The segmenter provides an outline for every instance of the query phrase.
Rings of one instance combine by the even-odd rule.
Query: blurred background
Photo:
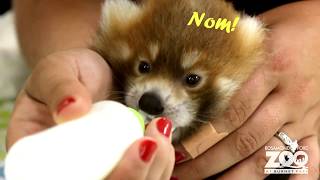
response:
[[[24,63],[18,47],[17,40],[15,32],[14,23],[14,16],[11,10],[11,5],[10,0],[0,0],[0,180],[4,180],[3,175],[3,161],[5,154],[5,139],[6,129],[8,122],[9,117],[13,108],[13,104],[17,93],[25,79],[28,73],[28,70]]]
[[[11,1],[9,0],[2,0],[0,4],[0,14],[2,14],[11,8]]]

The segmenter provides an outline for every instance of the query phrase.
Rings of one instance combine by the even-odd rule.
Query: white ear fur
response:
[[[199,59],[200,55],[201,55],[199,51],[195,50],[193,51],[184,53],[182,57],[183,61],[182,62],[182,67],[185,69],[191,68],[195,63],[199,61]]]
[[[128,59],[132,53],[132,51],[129,46],[128,43],[127,43],[123,41],[120,41],[115,43],[114,44],[115,47],[114,47],[116,51],[109,52],[111,53],[109,54],[115,58],[124,59]]]
[[[262,22],[257,19],[257,18],[245,15],[241,17],[239,23],[239,30],[241,34],[242,38],[243,36],[245,40],[244,42],[248,45],[254,44],[263,40],[264,38],[264,30]]]
[[[141,15],[142,13],[142,6],[138,5],[132,1],[130,0],[106,0],[103,6],[102,13],[102,25],[101,25],[105,32],[109,31],[108,30],[108,29],[112,29],[112,26],[124,26],[129,22],[130,22]]]
[[[231,79],[227,77],[221,77],[217,79],[216,84],[219,89],[219,91],[225,95],[225,96],[229,97],[233,95],[235,91],[239,88],[240,84],[238,82]]]
[[[153,43],[149,45],[149,50],[152,60],[155,60],[159,52],[159,45],[157,43]]]

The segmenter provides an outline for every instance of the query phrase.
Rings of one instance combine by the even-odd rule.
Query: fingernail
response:
[[[73,97],[67,97],[62,101],[61,101],[57,107],[57,112],[58,114],[64,109],[71,104],[75,102],[75,98]]]
[[[157,128],[159,132],[167,137],[169,137],[171,133],[172,125],[171,121],[168,119],[164,117],[160,118],[157,122]]]
[[[172,176],[171,178],[170,176],[170,180],[180,180],[176,177]]]
[[[185,159],[186,156],[182,153],[177,151],[175,151],[175,163],[177,163]]]
[[[156,142],[155,142],[151,140],[145,140],[141,142],[139,150],[139,154],[141,159],[145,162],[149,162],[153,155],[157,147],[157,146]]]

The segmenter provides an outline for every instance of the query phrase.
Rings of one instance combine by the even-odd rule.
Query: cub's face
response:
[[[186,26],[194,10],[205,12],[211,17],[223,17],[231,19],[238,15],[230,6],[220,0],[199,4],[193,0],[163,0],[159,1],[153,0],[146,0],[140,4],[127,0],[107,0],[104,7],[101,28],[98,34],[94,48],[105,58],[113,70],[115,87],[115,91],[111,93],[114,98],[138,110],[145,116],[147,121],[160,116],[165,116],[172,120],[175,130],[173,139],[176,140],[189,134],[201,124],[220,116],[224,110],[230,98],[252,71],[261,55],[262,30],[258,22],[252,18],[246,17],[239,22],[238,30],[228,34],[224,31],[208,29],[202,27]]]

